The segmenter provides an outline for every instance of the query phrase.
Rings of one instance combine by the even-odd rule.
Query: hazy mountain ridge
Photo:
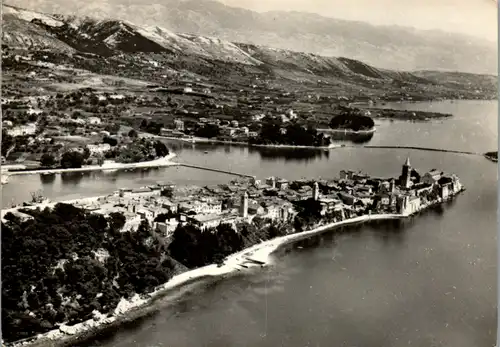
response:
[[[314,14],[295,12],[273,12],[261,13],[227,6],[219,2],[208,0],[165,0],[160,5],[137,0],[120,1],[116,0],[108,0],[97,3],[79,3],[75,5],[58,0],[52,2],[17,0],[15,4],[23,4],[53,13],[69,13],[81,15],[90,15],[97,18],[120,18],[133,21],[139,25],[159,25],[175,32],[182,32],[200,35],[215,36],[228,41],[249,43],[329,56],[343,56],[363,61],[378,67],[403,70],[418,70],[422,69],[443,70],[455,70],[478,73],[497,73],[497,47],[495,43],[467,36],[436,31],[419,31],[411,28],[375,26],[366,23],[334,19]]]
[[[249,44],[235,43],[215,38],[185,34],[177,34],[156,26],[138,26],[128,21],[116,20],[69,17],[62,15],[49,15],[21,9],[16,9],[6,6],[7,11],[18,20],[27,20],[26,25],[30,28],[44,29],[47,36],[56,37],[64,43],[78,51],[106,56],[110,56],[122,53],[166,53],[181,60],[191,57],[200,57],[209,60],[256,66],[269,65],[277,69],[287,69],[320,76],[337,77],[343,79],[389,79],[402,76],[395,76],[392,72],[374,68],[365,64],[351,59],[319,56],[311,53],[298,52]],[[23,48],[23,42],[9,42]],[[54,49],[59,50],[58,45],[54,45]],[[9,35],[9,31],[5,31],[5,35]],[[200,60],[199,65],[204,65]]]
[[[357,93],[380,94],[397,91],[403,95],[413,90],[416,97],[431,91],[436,95],[461,95],[461,91],[467,93],[481,93],[483,89],[489,96],[496,87],[496,81],[493,76],[487,76],[458,73],[423,72],[417,73],[397,71],[374,67],[364,62],[349,58],[323,56],[245,43],[232,42],[212,37],[175,33],[157,26],[140,26],[128,21],[48,14],[5,6],[3,44],[11,48],[27,49],[32,51],[43,50],[68,56],[69,60],[63,57],[51,56],[55,63],[67,60],[76,68],[89,70],[95,73],[124,76],[162,83],[164,76],[175,74],[186,75],[193,74],[210,78],[231,85],[232,81],[239,81],[243,78],[248,81],[258,78],[283,82],[325,84],[337,92],[350,94]],[[446,76],[442,82],[440,76]]]

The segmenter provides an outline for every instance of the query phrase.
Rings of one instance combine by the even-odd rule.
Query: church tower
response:
[[[410,188],[411,180],[411,173],[412,169],[410,163],[409,157],[408,157],[402,168],[401,182],[400,183],[402,187],[407,189]]]
[[[390,194],[394,194],[395,192],[395,185],[396,187],[395,180],[393,179],[391,179],[390,184],[390,189],[389,187]]]
[[[319,201],[320,195],[319,190],[319,186],[317,182],[315,182],[313,186],[313,199],[317,201],[318,199]]]
[[[248,195],[246,191],[242,196],[241,198],[240,211],[240,216],[244,218],[247,218],[248,216]]]

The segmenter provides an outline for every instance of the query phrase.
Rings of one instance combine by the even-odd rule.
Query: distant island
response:
[[[165,183],[137,189],[122,189],[107,196],[2,210],[2,312],[3,342],[12,345],[21,341],[36,345],[47,343],[72,343],[98,328],[119,324],[126,314],[131,315],[167,290],[201,277],[215,276],[266,264],[269,254],[281,245],[343,225],[387,219],[402,219],[453,198],[464,189],[457,177],[434,169],[422,175],[412,168],[408,159],[403,165],[401,175],[393,179],[375,178],[360,172],[341,170],[339,178],[327,180],[288,180],[270,176],[263,182],[255,178],[233,181],[221,185],[201,187],[178,187]]]
[[[498,162],[498,151],[491,151],[493,152],[488,152],[484,154],[485,157],[490,160],[496,162]]]

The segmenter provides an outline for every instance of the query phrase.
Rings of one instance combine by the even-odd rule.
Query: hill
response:
[[[165,0],[160,3],[149,0],[128,0],[125,5],[124,1],[112,0],[71,4],[64,0],[42,1],[15,0],[15,4],[39,9],[47,13],[75,14],[79,16],[90,15],[98,19],[119,18],[131,21],[140,25],[159,25],[174,32],[184,32],[199,36],[215,36],[228,41],[267,46],[327,56],[343,56],[363,61],[381,68],[404,70],[418,70],[422,69],[462,71],[476,73],[497,74],[497,43],[465,36],[437,31],[420,31],[410,28],[391,26],[376,26],[365,23],[324,17],[314,14],[295,12],[273,12],[261,13],[228,6],[213,0]]]

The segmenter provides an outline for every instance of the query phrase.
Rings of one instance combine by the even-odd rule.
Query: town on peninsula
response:
[[[236,179],[223,185],[199,187],[189,186],[183,187],[162,183],[137,189],[121,189],[111,195],[56,203],[27,204],[2,211],[2,232],[12,252],[4,261],[4,270],[12,274],[35,269],[31,274],[19,277],[9,276],[11,280],[2,286],[8,295],[4,301],[6,325],[11,328],[3,333],[5,341],[44,341],[64,338],[71,339],[97,327],[111,324],[130,311],[144,305],[161,291],[197,277],[211,274],[207,267],[216,266],[215,274],[242,270],[255,266],[265,266],[270,253],[291,238],[304,234],[321,232],[346,224],[388,219],[403,219],[451,199],[465,189],[457,176],[433,169],[422,175],[412,168],[409,157],[402,166],[401,175],[396,178],[375,178],[361,172],[341,170],[339,178],[314,180],[303,179],[292,181],[271,176],[262,181],[254,177]],[[43,255],[18,261],[15,250],[20,247],[32,254],[49,247]],[[13,294],[20,290],[21,305]],[[56,269],[45,266],[56,261]],[[73,281],[84,277],[87,281]],[[44,231],[43,236],[37,230]]]

